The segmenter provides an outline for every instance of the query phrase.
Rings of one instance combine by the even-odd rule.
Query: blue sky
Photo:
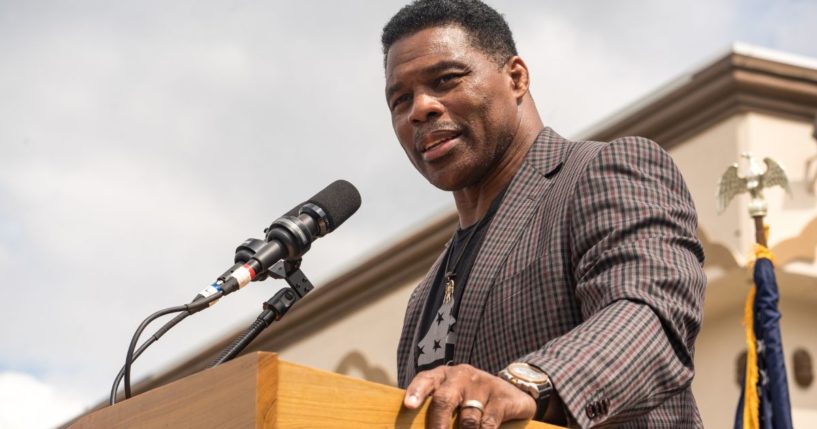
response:
[[[161,1],[0,1],[0,276],[7,282],[0,310],[5,322],[0,333],[0,427],[49,427],[105,396],[134,328],[151,311],[187,301],[231,263],[234,248],[247,237],[258,237],[269,222],[338,177],[358,185],[364,200],[361,210],[338,231],[316,243],[302,266],[318,285],[406,232],[450,207],[450,196],[431,187],[413,170],[393,136],[383,94],[383,74],[379,40],[381,26],[403,2]],[[817,58],[817,1],[592,1],[491,1],[506,16],[532,73],[532,92],[546,124],[567,136],[574,135],[681,74],[724,54],[737,41]],[[277,285],[255,284],[177,328],[137,363],[137,378],[162,369],[251,320]],[[41,398],[48,398],[52,412],[30,411]]]

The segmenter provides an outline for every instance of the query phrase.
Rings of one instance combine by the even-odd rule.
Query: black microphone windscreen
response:
[[[314,204],[323,209],[327,216],[329,225],[327,232],[331,232],[343,223],[353,214],[357,211],[361,204],[361,197],[354,185],[344,180],[336,180],[306,202]]]

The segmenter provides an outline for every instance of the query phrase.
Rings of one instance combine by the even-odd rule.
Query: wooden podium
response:
[[[411,411],[402,407],[403,390],[328,372],[313,369],[279,360],[275,354],[257,352],[155,389],[80,418],[69,428],[333,428],[424,428],[427,403],[419,410]],[[514,422],[503,425],[503,428],[551,429],[557,426],[534,422]]]

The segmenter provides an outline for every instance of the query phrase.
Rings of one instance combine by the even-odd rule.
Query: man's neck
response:
[[[544,126],[534,106],[532,109],[524,109],[529,112],[521,118],[520,125],[504,155],[496,166],[489,171],[483,179],[473,185],[453,192],[455,202],[459,216],[459,223],[461,228],[466,228],[478,222],[488,211],[493,201],[511,181],[522,164],[527,153]],[[532,98],[528,100],[532,105]]]

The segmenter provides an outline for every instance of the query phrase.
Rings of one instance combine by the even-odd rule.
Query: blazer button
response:
[[[607,398],[603,398],[601,402],[601,413],[603,414],[607,414],[609,410],[609,401]]]
[[[596,418],[597,416],[596,410],[593,403],[587,405],[585,411],[588,418],[592,420]]]

